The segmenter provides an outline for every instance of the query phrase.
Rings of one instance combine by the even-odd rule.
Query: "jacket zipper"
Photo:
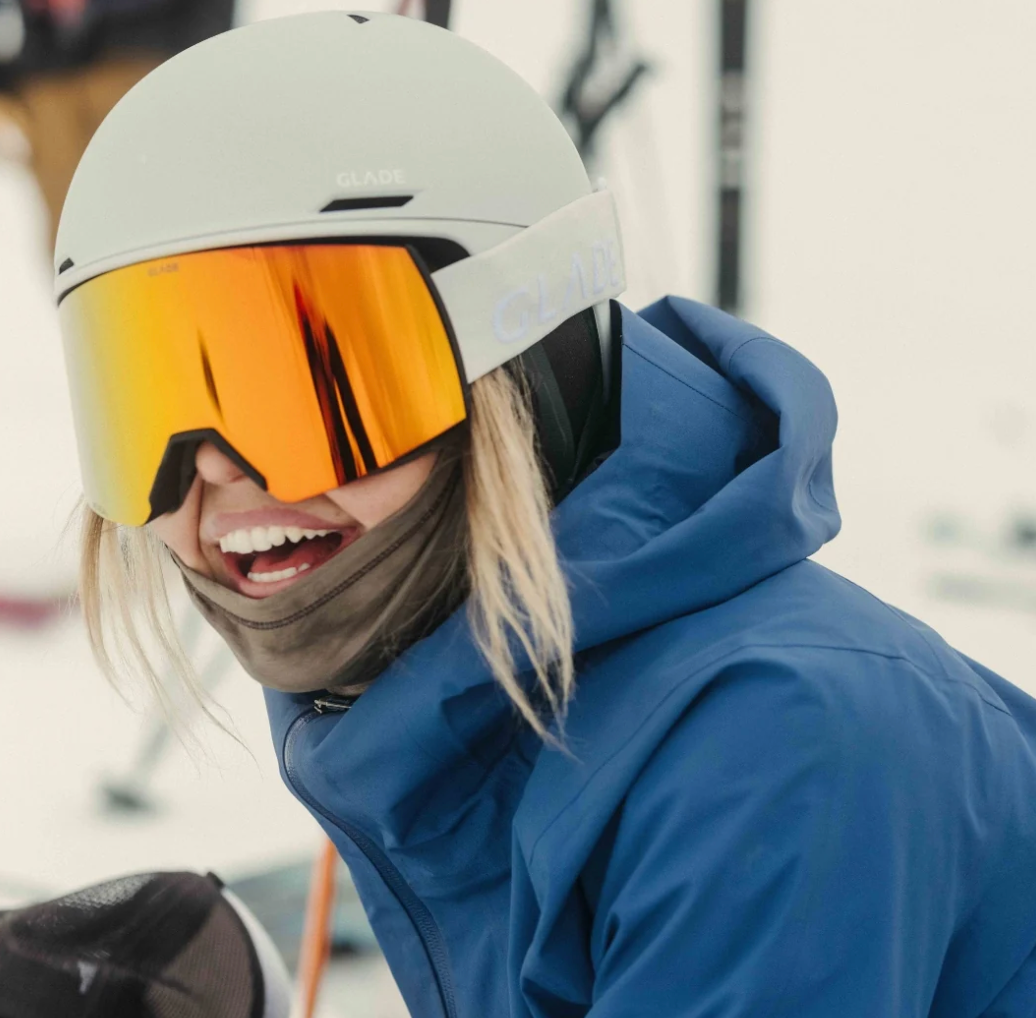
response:
[[[422,941],[435,975],[441,1002],[447,1018],[457,1018],[456,1004],[444,936],[430,912],[382,850],[359,828],[334,816],[315,801],[298,777],[293,764],[292,753],[294,742],[305,725],[328,712],[345,712],[353,705],[323,701],[303,713],[291,723],[285,737],[283,754],[286,777],[292,789],[308,806],[345,835],[368,860],[404,908]]]
[[[355,698],[340,697],[332,695],[317,698],[313,702],[313,707],[318,714],[335,713],[345,713],[349,711],[356,702]]]

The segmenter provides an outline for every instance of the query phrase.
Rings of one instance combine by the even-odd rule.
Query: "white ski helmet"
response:
[[[426,241],[433,281],[453,327],[468,383],[534,347],[568,321],[596,322],[604,387],[608,381],[608,302],[626,287],[615,201],[608,191],[594,191],[577,151],[554,112],[518,75],[473,43],[422,21],[386,14],[327,11],[259,22],[209,39],[167,61],[130,90],[101,125],[77,169],[64,206],[56,241],[57,298],[102,273],[152,259],[217,248],[315,239],[388,236]],[[552,466],[555,477],[570,474],[578,436],[547,436],[546,447],[569,447]],[[556,383],[538,384],[550,367],[542,354],[535,358],[534,385],[541,399],[565,400]],[[542,419],[558,417],[557,407],[537,414]]]

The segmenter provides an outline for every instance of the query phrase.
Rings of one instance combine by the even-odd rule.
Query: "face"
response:
[[[176,512],[163,515],[148,526],[188,567],[248,597],[263,598],[288,588],[313,569],[317,569],[371,529],[401,509],[420,491],[435,462],[434,452],[402,465],[298,503],[282,503],[263,490],[212,444],[203,443],[196,454],[197,475],[185,502]]]

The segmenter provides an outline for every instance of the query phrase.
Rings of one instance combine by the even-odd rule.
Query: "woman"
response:
[[[986,1016],[1028,1017],[1036,988],[1036,703],[916,622],[806,559],[839,529],[830,469],[835,409],[824,377],[800,355],[752,326],[675,297],[636,315],[610,302],[623,288],[623,265],[611,197],[592,191],[573,148],[547,107],[506,69],[468,43],[415,21],[334,12],[259,24],[196,47],[149,76],[105,122],[77,172],[59,233],[58,285],[88,502],[82,598],[101,661],[112,672],[112,647],[147,660],[129,606],[142,596],[155,623],[161,545],[168,548],[198,606],[264,687],[283,776],[345,856],[409,1008],[418,1016]]]

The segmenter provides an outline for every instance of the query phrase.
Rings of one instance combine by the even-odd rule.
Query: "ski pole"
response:
[[[297,997],[294,1018],[313,1018],[319,991],[331,952],[331,926],[336,894],[336,874],[338,854],[333,843],[327,839],[314,861],[299,958],[297,981]]]

